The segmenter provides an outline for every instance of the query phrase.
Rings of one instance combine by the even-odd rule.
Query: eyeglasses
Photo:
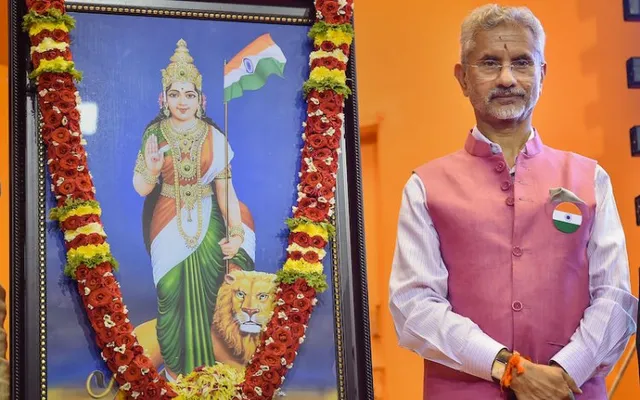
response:
[[[475,64],[466,64],[469,66],[476,68],[478,72],[483,78],[490,79],[494,79],[498,77],[503,69],[504,65],[494,60],[485,60]],[[524,78],[530,78],[534,75],[537,63],[529,60],[518,60],[508,64],[508,66],[515,77]],[[544,63],[539,65],[544,66]]]

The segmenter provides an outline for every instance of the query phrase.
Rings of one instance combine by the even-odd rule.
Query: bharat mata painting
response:
[[[301,129],[306,109],[301,92],[307,71],[310,47],[304,26],[81,13],[71,13],[77,22],[72,48],[77,67],[85,76],[78,86],[82,97],[81,114],[89,160],[113,253],[120,265],[119,278],[136,336],[162,375],[171,381],[199,366],[220,362],[239,367],[247,364],[257,345],[261,329],[268,320],[274,297],[275,273],[284,261],[287,240],[284,222],[290,215],[296,189]],[[117,387],[93,342],[80,299],[71,281],[63,276],[64,243],[52,222],[47,221],[47,351],[48,399],[116,399]],[[306,341],[282,389],[289,399],[337,399],[336,358],[332,288],[319,296],[319,303],[310,322]],[[332,257],[326,257],[325,273],[331,277]]]

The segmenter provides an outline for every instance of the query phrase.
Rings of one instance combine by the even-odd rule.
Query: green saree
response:
[[[157,286],[158,309],[157,334],[165,367],[175,374],[188,374],[196,367],[204,365],[213,365],[215,361],[210,331],[218,292],[225,275],[225,264],[219,242],[225,235],[226,229],[215,194],[212,203],[212,210],[208,228],[203,241],[189,257],[175,267],[160,280]],[[240,248],[239,252],[230,262],[246,270],[253,270],[256,266],[244,249]]]

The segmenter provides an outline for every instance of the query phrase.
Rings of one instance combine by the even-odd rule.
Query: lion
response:
[[[216,361],[240,369],[247,365],[259,345],[261,332],[271,317],[275,305],[276,275],[264,272],[252,271],[233,270],[224,276],[224,281],[219,290],[210,331]],[[136,326],[134,334],[145,351],[145,355],[149,357],[157,369],[163,362],[156,331],[156,318]],[[91,381],[95,378],[100,385],[102,373],[95,370],[88,378],[86,382],[86,388],[91,398],[101,398],[107,396],[113,389],[115,382],[113,376],[105,390],[97,395],[91,388]],[[120,398],[119,393],[115,399]]]

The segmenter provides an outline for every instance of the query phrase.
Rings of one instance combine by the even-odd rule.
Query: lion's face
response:
[[[225,280],[219,290],[214,316],[213,327],[233,352],[247,363],[257,347],[261,331],[270,319],[274,308],[275,292],[277,285],[275,281],[276,275],[257,271],[242,271],[234,270],[225,276]]]
[[[239,325],[240,332],[248,334],[258,334],[268,321],[273,307],[275,286],[272,279],[254,279],[257,277],[245,274],[239,276],[229,275],[227,279],[231,279],[230,286],[233,293],[232,304],[234,319]]]

